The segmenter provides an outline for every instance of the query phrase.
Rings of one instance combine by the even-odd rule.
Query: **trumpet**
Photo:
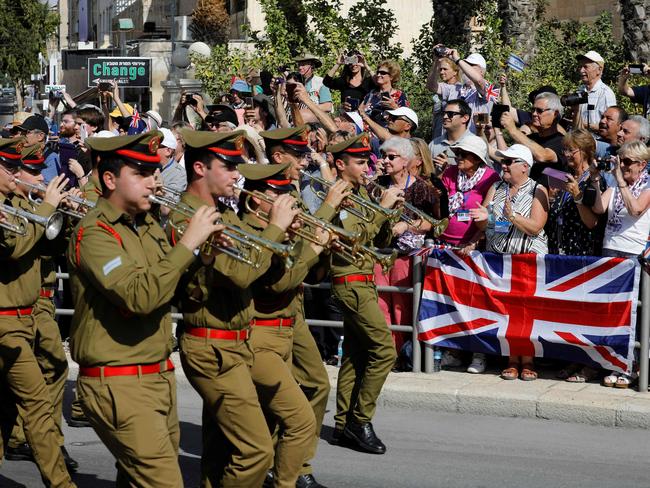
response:
[[[445,231],[448,225],[448,218],[444,218],[440,220],[437,219],[405,201],[400,205],[407,211],[412,214],[416,215],[416,218],[412,218],[404,212],[401,213],[400,220],[401,220],[412,226],[417,226],[419,220],[428,222],[432,227],[432,232],[434,237],[437,237]],[[387,188],[373,181],[373,186],[372,191],[369,191],[370,196],[376,201],[380,200],[383,193]]]
[[[356,266],[361,267],[364,261],[367,257],[378,263],[382,268],[382,270],[385,274],[393,265],[398,255],[396,250],[392,250],[392,252],[388,253],[381,251],[379,248],[363,245],[356,252],[351,254],[336,252],[336,255],[345,261]]]
[[[13,207],[5,204],[0,204],[0,213],[15,216],[18,220],[17,224],[6,222],[0,222],[0,227],[4,228],[13,233],[22,236],[26,235],[29,222],[33,222],[45,228],[45,236],[49,241],[57,237],[63,226],[63,218],[60,212],[55,212],[48,217],[40,216],[26,211],[22,209]]]
[[[36,205],[40,205],[43,199],[37,196],[40,193],[45,193],[46,189],[44,185],[30,183],[15,177],[15,182],[29,188],[28,199]],[[82,208],[86,208],[86,211],[92,209],[96,206],[96,203],[86,199],[72,195],[67,195],[65,199],[77,204]],[[70,209],[63,208],[59,208],[59,212],[60,212],[76,219],[80,219],[85,216],[85,212],[82,212]]]
[[[212,249],[217,250],[237,260],[255,268],[259,268],[259,263],[254,255],[254,251],[260,253],[264,247],[284,260],[285,265],[289,270],[293,265],[294,243],[286,244],[280,244],[250,233],[236,226],[218,221],[226,227],[222,234],[240,245],[242,249],[220,246],[214,241],[214,237],[209,238],[202,247],[201,251],[207,253]],[[164,206],[183,215],[189,219],[193,217],[196,211],[184,203],[175,201],[174,197],[164,195],[160,196],[151,194],[148,198],[151,203]],[[174,225],[170,221],[169,225],[181,235],[186,230],[186,225]]]
[[[346,211],[364,221],[369,223],[375,220],[377,214],[383,215],[390,220],[395,220],[399,215],[400,209],[391,209],[385,208],[374,202],[355,194],[351,194],[346,198],[358,205],[360,209],[353,207],[347,207]],[[312,175],[303,170],[299,172],[310,180],[310,185],[315,194],[319,199],[324,200],[327,193],[316,189],[313,184],[317,183],[329,190],[333,183],[317,176]]]

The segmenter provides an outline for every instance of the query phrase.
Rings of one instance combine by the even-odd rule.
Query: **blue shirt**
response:
[[[60,174],[61,170],[59,155],[58,153],[52,151],[48,151],[44,164],[44,168],[41,173],[44,178],[44,184],[46,185]]]

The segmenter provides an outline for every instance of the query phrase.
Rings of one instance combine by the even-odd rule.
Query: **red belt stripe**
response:
[[[173,371],[175,368],[173,362],[168,358],[165,362],[141,365],[117,366],[85,367],[80,367],[79,372],[80,376],[93,377],[102,377],[102,372],[104,377],[121,376],[134,376],[152,374],[168,371]]]
[[[248,339],[249,335],[248,329],[234,330],[215,329],[202,327],[187,327],[184,332],[194,336],[204,338],[228,340],[244,340]]]

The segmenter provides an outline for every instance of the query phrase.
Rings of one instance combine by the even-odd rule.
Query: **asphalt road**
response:
[[[365,454],[346,448],[332,446],[322,439],[317,458],[314,463],[316,478],[330,488],[343,487],[365,488],[390,487],[487,487],[512,488],[613,487],[619,488],[648,486],[647,461],[648,431],[611,428],[529,419],[509,419],[419,411],[403,411],[379,408],[375,421],[376,432],[388,446],[388,454],[381,456]],[[66,428],[66,441],[69,453],[80,462],[80,469],[74,478],[80,488],[105,488],[114,486],[115,471],[113,459],[91,429]],[[179,378],[179,411],[182,432],[180,461],[187,487],[198,486],[200,446],[200,400],[188,384]],[[4,461],[0,469],[0,487],[42,487],[35,465],[29,462]],[[327,439],[331,431],[332,415],[328,412],[322,438]]]

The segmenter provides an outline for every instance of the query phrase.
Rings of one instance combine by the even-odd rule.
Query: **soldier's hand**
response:
[[[181,238],[179,243],[184,245],[193,252],[212,235],[223,231],[226,227],[220,221],[220,214],[215,207],[202,206],[196,212],[190,221]]]
[[[351,194],[351,188],[348,182],[341,180],[337,180],[330,188],[324,201],[326,203],[336,209],[340,206],[343,201]]]
[[[69,180],[66,176],[62,174],[51,180],[46,189],[43,201],[50,204],[55,207],[58,207],[61,202],[69,193],[64,190]]]
[[[288,194],[284,194],[277,197],[274,202],[270,211],[269,223],[274,225],[286,232],[291,224],[292,224],[295,218],[300,212],[295,198]]]

